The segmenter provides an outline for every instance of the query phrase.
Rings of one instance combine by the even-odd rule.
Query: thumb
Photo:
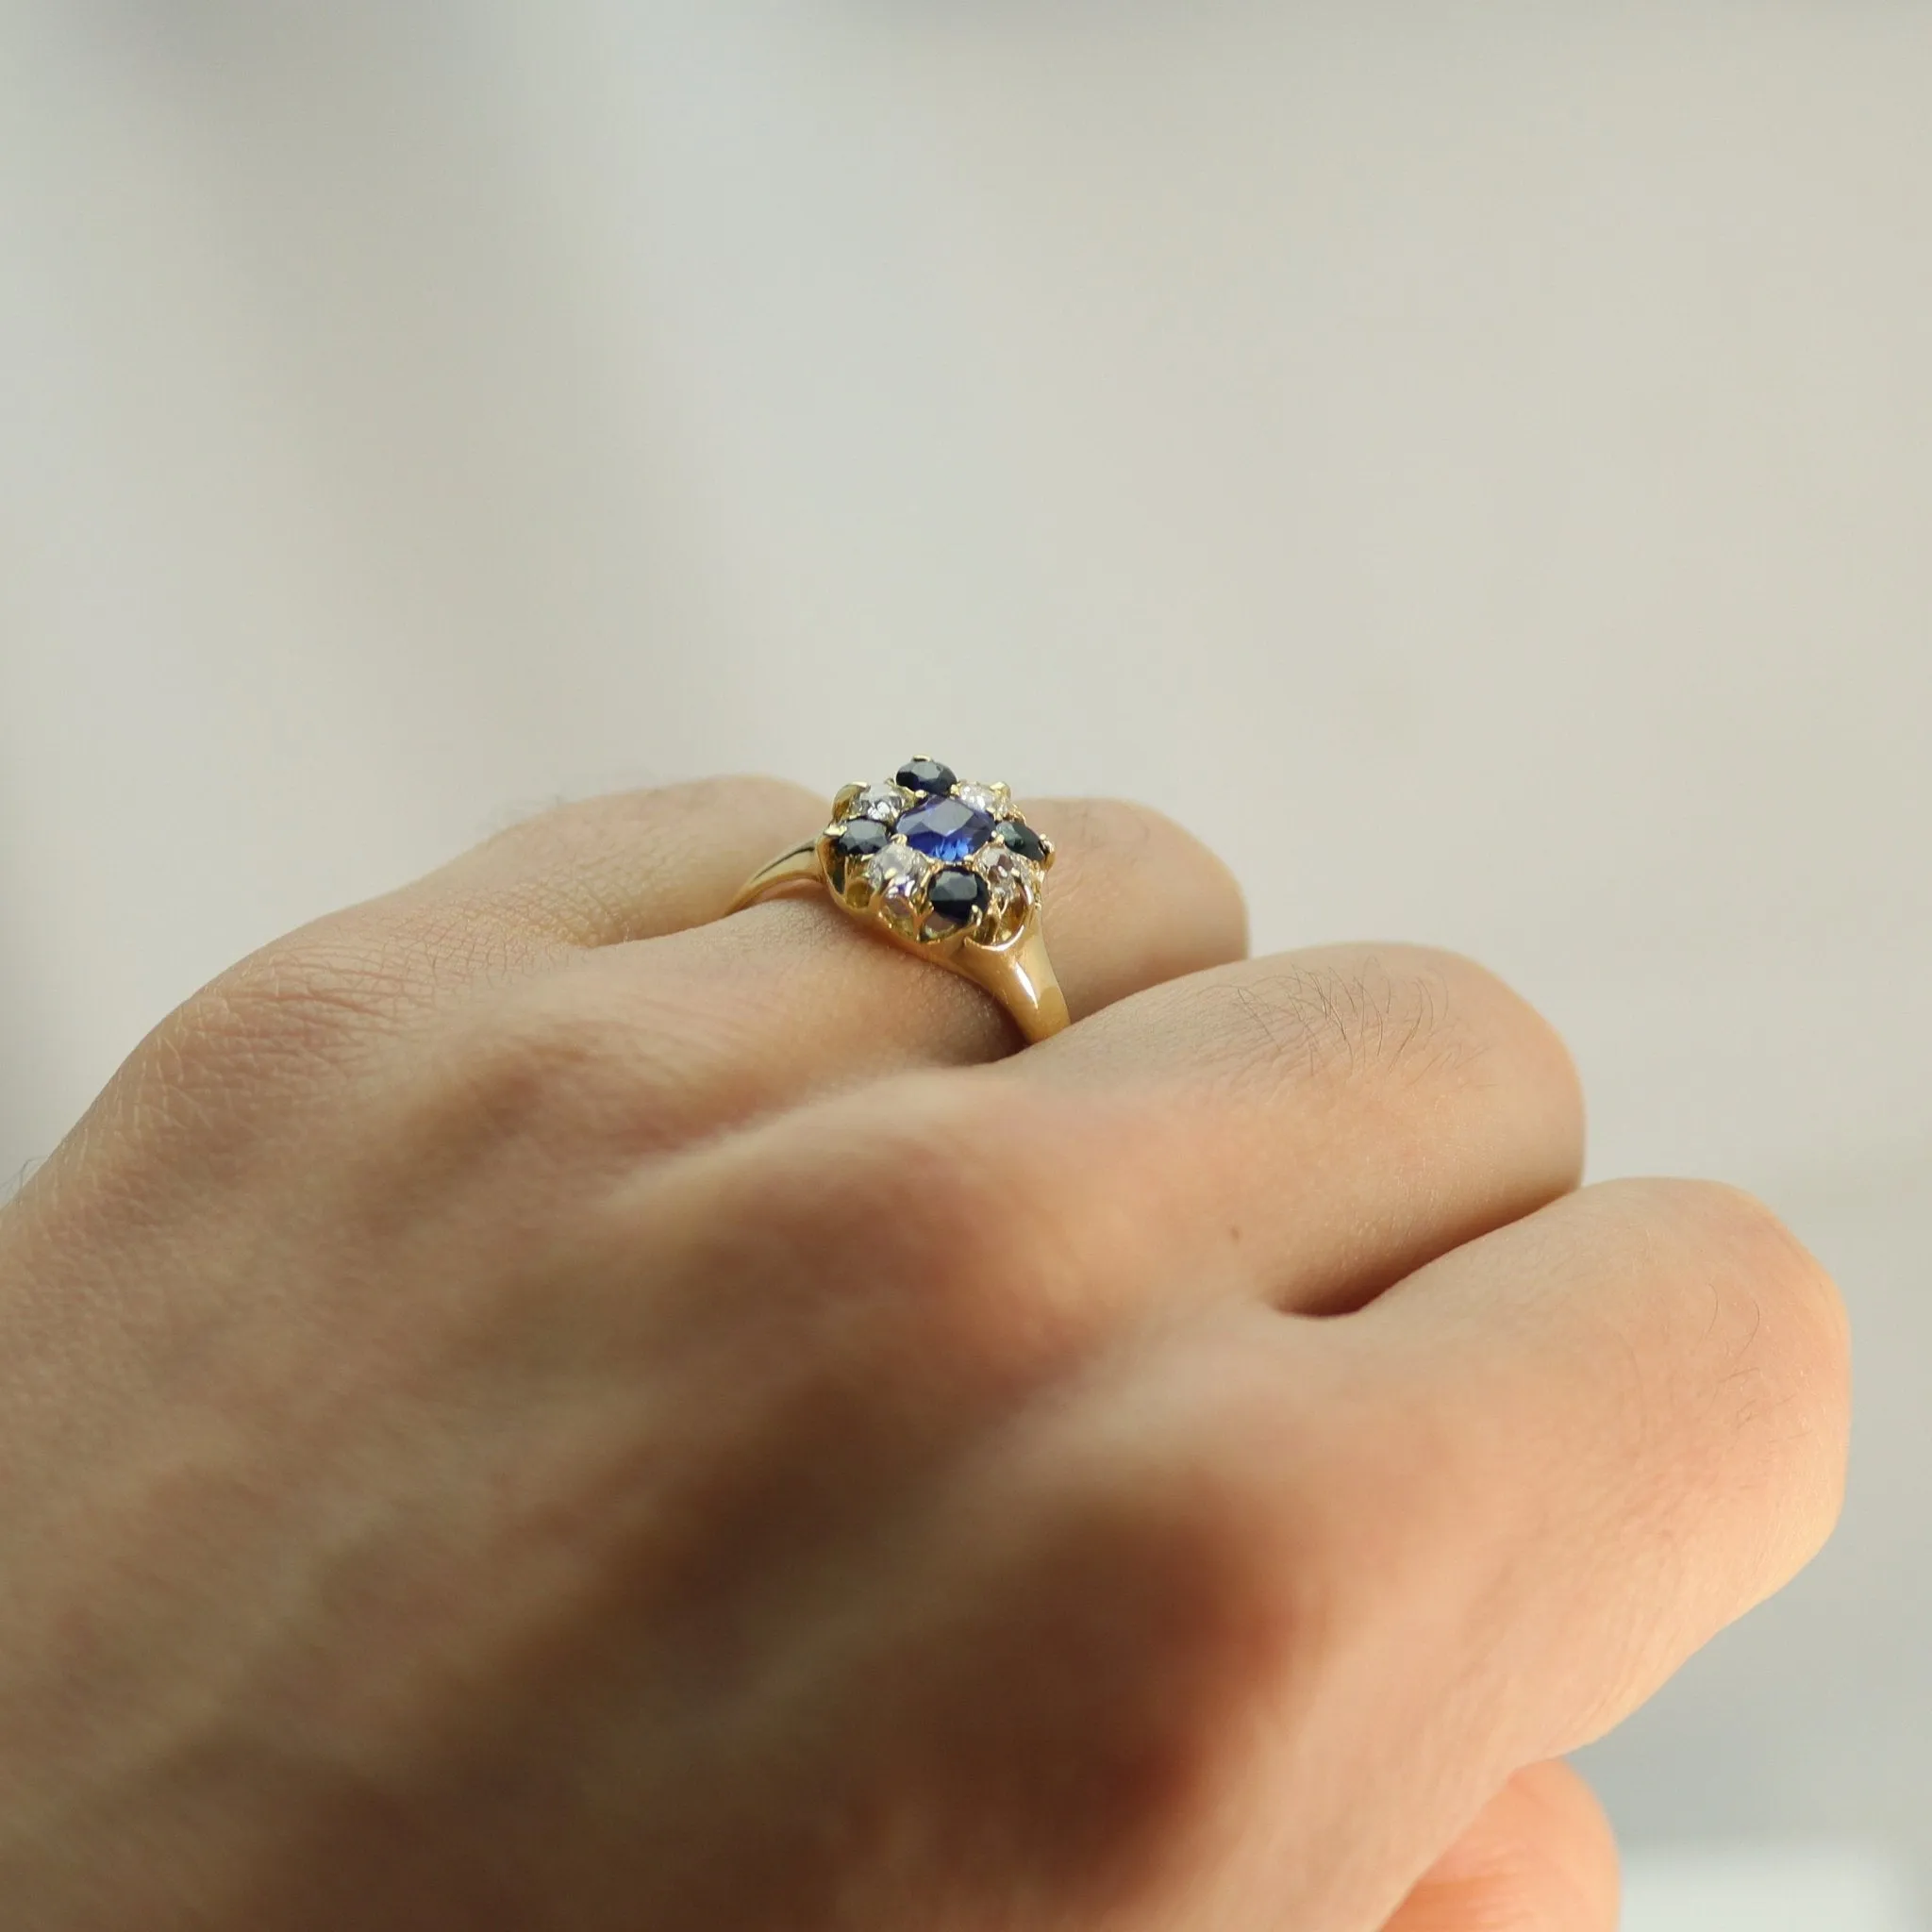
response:
[[[1450,1851],[1425,1875],[1387,1927],[1387,1932],[1615,1932],[1619,1904],[1618,1860],[1608,1824],[1589,1787],[1566,1764],[1554,1761],[1531,1767],[1511,1779]]]

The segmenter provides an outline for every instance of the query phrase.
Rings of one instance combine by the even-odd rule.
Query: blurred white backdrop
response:
[[[1792,1591],[1718,1643],[1590,1763],[1630,1843],[1844,1846],[1869,1904],[1819,1907],[1832,1932],[1900,1924],[1896,1874],[1932,1883],[1932,1425],[1924,1274],[1932,1232],[1932,10],[1900,4],[1478,4],[840,0],[0,0],[0,1174],[44,1153],[142,1030],[231,957],[321,908],[386,887],[552,797],[718,769],[774,768],[825,788],[924,745],[1029,790],[1135,792],[1208,834],[1247,882],[1260,947],[1366,934],[1459,945],[1499,967],[1564,1027],[1591,1090],[1594,1172],[1716,1173],[1766,1194],[1841,1274],[1858,1327],[1861,1415],[1853,1498],[1840,1541]]]

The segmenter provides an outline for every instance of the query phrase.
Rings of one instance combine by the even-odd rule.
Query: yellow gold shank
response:
[[[1017,934],[996,945],[978,944],[962,934],[925,941],[900,931],[871,911],[851,906],[832,890],[823,857],[823,840],[817,839],[785,852],[752,875],[735,897],[729,910],[735,913],[769,898],[814,888],[825,891],[839,909],[871,932],[931,964],[940,965],[983,988],[1007,1010],[1029,1044],[1048,1038],[1069,1024],[1069,1009],[1046,949],[1038,904],[1032,906]]]

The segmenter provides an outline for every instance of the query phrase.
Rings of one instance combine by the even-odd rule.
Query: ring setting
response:
[[[1045,952],[1040,919],[1045,875],[1054,862],[1055,847],[1029,824],[1003,783],[960,780],[950,767],[929,757],[908,759],[885,782],[845,785],[834,797],[830,820],[815,840],[783,855],[748,880],[732,910],[804,883],[820,883],[841,910],[900,945],[980,984],[1001,1001],[1029,1041],[1046,1038],[1067,1023],[1066,1005]]]

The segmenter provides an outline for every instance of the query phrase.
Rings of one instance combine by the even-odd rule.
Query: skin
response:
[[[1028,814],[1059,841],[1047,931],[1077,1023],[1032,1049],[977,989],[870,940],[821,902],[720,914],[746,873],[821,821],[824,802],[782,785],[735,780],[578,805],[514,830],[419,885],[304,929],[234,968],[160,1025],[0,1220],[0,1899],[21,1932],[1611,1932],[1616,1860],[1594,1802],[1558,1759],[1634,1709],[1699,1643],[1790,1576],[1826,1536],[1839,1504],[1846,1434],[1846,1331],[1831,1284],[1761,1205],[1721,1186],[1646,1180],[1578,1190],[1583,1116],[1572,1063],[1545,1024],[1479,966],[1409,946],[1341,947],[1247,961],[1241,895],[1218,862],[1167,820],[1127,805],[1041,801]]]

